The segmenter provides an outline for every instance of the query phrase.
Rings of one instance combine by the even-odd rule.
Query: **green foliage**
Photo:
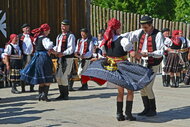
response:
[[[155,18],[159,18],[164,19],[176,21],[189,22],[190,22],[190,0],[92,0],[92,3],[99,6],[116,10],[124,11],[129,12],[141,14],[146,14],[150,15]]]

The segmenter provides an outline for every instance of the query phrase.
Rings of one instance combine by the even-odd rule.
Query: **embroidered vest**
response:
[[[159,31],[156,29],[154,29],[152,33],[150,33],[152,34],[148,36],[147,41],[147,48],[148,52],[152,52],[158,49],[156,49],[156,44],[155,40],[156,36]],[[148,66],[155,66],[160,64],[163,58],[164,57],[158,58],[148,57]],[[139,42],[138,52],[141,52],[142,50],[142,48],[144,43],[145,37],[145,33],[143,30],[140,34],[139,39],[140,37]]]

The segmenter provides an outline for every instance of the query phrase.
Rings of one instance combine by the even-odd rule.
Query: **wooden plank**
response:
[[[130,13],[127,13],[127,17],[126,21],[127,19],[127,25],[126,23],[127,28],[127,32],[131,31],[130,30]]]
[[[137,28],[137,14],[134,14],[134,18],[133,22],[134,22],[133,26],[133,30],[136,30]]]
[[[187,38],[189,38],[190,36],[190,24],[187,24],[187,29],[186,34],[187,32],[186,37]]]
[[[119,11],[119,19],[121,23],[121,33],[123,33],[124,29],[123,16],[123,12],[121,11]]]
[[[99,23],[99,28],[97,30],[97,35],[98,33],[98,32],[101,28],[102,30],[102,16],[101,7],[98,7],[98,16],[97,20]]]
[[[186,36],[186,32],[187,24],[185,23],[183,23],[183,36]]]
[[[123,27],[124,25],[123,29],[123,33],[127,32],[127,24],[126,26],[127,22],[127,13],[125,12],[123,12]]]
[[[96,6],[96,21],[97,27],[96,28],[96,32],[95,36],[97,36],[97,30],[100,29],[100,26],[98,18],[99,16],[98,10],[98,6]]]
[[[163,23],[162,19],[159,19],[158,29],[161,31],[163,29],[162,25]]]
[[[105,27],[107,26],[105,24],[107,20],[106,19],[106,9],[104,8],[101,10],[103,11],[102,16],[102,29],[107,29]]]

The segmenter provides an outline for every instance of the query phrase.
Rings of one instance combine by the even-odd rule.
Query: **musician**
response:
[[[75,45],[75,37],[70,30],[70,24],[69,20],[66,19],[61,22],[61,29],[62,33],[57,36],[56,41],[56,45],[54,48],[55,51],[60,53],[56,56],[60,57],[58,59],[58,67],[57,71],[56,76],[57,81],[60,93],[59,97],[56,98],[56,100],[67,100],[69,99],[68,94],[69,96],[69,91],[68,86],[70,81],[69,81],[72,74],[71,71],[72,71],[74,55]],[[69,84],[71,85],[69,87],[71,91],[73,88],[73,84]]]

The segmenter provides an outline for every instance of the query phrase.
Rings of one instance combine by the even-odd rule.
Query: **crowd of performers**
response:
[[[49,24],[43,24],[38,28],[30,31],[30,25],[24,23],[21,28],[23,32],[22,34],[11,34],[9,42],[6,45],[4,52],[1,56],[6,66],[6,70],[12,87],[11,92],[17,94],[27,91],[25,89],[26,84],[30,86],[30,91],[34,92],[34,85],[39,84],[39,101],[44,101],[49,102],[48,95],[49,88],[55,77],[57,82],[60,94],[55,100],[69,100],[69,91],[74,91],[72,77],[75,71],[81,78],[81,86],[78,90],[88,90],[88,86],[87,82],[90,80],[94,81],[100,85],[102,85],[107,82],[114,83],[117,87],[118,91],[117,100],[117,120],[119,121],[128,120],[133,121],[137,119],[132,115],[132,108],[134,95],[134,91],[140,91],[144,107],[144,110],[137,115],[142,116],[147,116],[149,117],[157,115],[156,108],[156,102],[153,87],[156,73],[159,69],[161,61],[162,62],[163,72],[163,86],[179,87],[179,83],[184,81],[188,85],[190,81],[189,60],[190,59],[189,50],[190,43],[188,39],[184,37],[182,31],[178,30],[173,30],[171,38],[169,35],[169,29],[165,28],[161,31],[154,28],[152,18],[148,16],[143,16],[140,21],[141,29],[121,34],[121,22],[114,18],[109,21],[106,30],[100,30],[98,34],[98,38],[92,37],[87,28],[81,28],[81,38],[77,40],[74,35],[70,30],[70,22],[66,19],[61,22],[61,33],[57,36],[55,44],[48,38],[51,30]],[[57,58],[57,66],[55,76],[53,73],[52,55]],[[124,90],[126,89],[128,93],[126,99],[125,116],[123,112]],[[133,63],[129,62],[128,57],[129,55],[135,58],[138,63]],[[74,59],[78,58],[78,71],[74,67]],[[21,92],[16,89],[17,85],[21,85]],[[138,45],[137,49],[133,48],[134,42]]]

